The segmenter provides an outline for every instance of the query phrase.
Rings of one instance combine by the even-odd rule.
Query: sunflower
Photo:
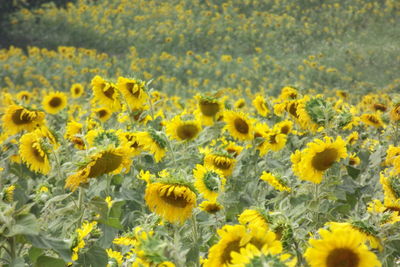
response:
[[[400,179],[396,176],[386,176],[383,171],[382,173],[381,171],[380,178],[380,182],[382,185],[384,192],[384,205],[389,208],[387,209],[400,211]]]
[[[291,192],[291,188],[287,186],[286,182],[284,182],[281,178],[277,177],[270,173],[263,171],[262,175],[260,178],[260,179],[265,181],[269,184],[275,189],[279,191],[284,191]]]
[[[296,150],[295,155],[292,155],[293,169],[296,175],[298,175],[300,179],[309,181],[317,184],[321,182],[325,171],[330,168],[333,164],[343,158],[347,158],[347,153],[346,144],[339,135],[334,142],[331,137],[325,137],[324,140],[316,139],[312,142],[307,144],[307,148],[301,152],[300,156]]]
[[[83,125],[74,120],[67,123],[66,130],[64,137],[64,138],[68,140],[72,143],[74,144],[75,148],[82,150],[85,149],[85,143],[83,139],[78,135],[81,135],[82,133]]]
[[[153,155],[156,162],[160,162],[164,157],[166,153],[167,142],[165,138],[161,132],[157,132],[151,129],[147,132],[139,132],[137,133],[138,141],[141,146],[143,146],[143,150],[150,152]]]
[[[283,100],[289,100],[296,99],[298,96],[299,95],[297,90],[295,88],[288,86],[281,88],[281,92],[278,98],[278,99]]]
[[[110,174],[114,175],[120,173],[124,168],[126,173],[130,170],[131,160],[129,157],[129,149],[125,147],[121,146],[116,148],[107,148],[96,153],[90,156],[84,165],[80,168],[73,174],[67,177],[65,185],[65,188],[69,188],[71,191],[75,191],[81,184],[89,183],[89,178],[93,178],[98,177],[104,174]]]
[[[396,103],[393,107],[390,112],[390,117],[392,121],[396,122],[400,121],[400,103]]]
[[[204,158],[204,166],[207,168],[213,168],[222,172],[225,177],[227,177],[231,175],[236,162],[236,160],[230,155],[214,153],[209,153],[211,154],[207,154]]]
[[[35,172],[41,173],[45,175],[49,173],[51,168],[50,161],[49,163],[48,153],[44,147],[42,137],[38,131],[27,133],[22,136],[20,140],[19,154],[22,160],[29,168],[31,170]]]
[[[383,204],[380,200],[376,199],[375,199],[368,203],[368,209],[367,209],[369,213],[375,213],[382,214],[384,213],[388,216],[382,216],[382,220],[381,223],[384,224],[393,224],[399,222],[400,222],[400,208],[394,207],[388,207]]]
[[[201,123],[196,120],[188,120],[186,121],[182,120],[180,116],[179,115],[174,117],[171,121],[167,123],[166,128],[166,133],[172,138],[179,141],[189,141],[194,139],[197,137],[201,130]]]
[[[84,86],[83,88],[82,84],[78,83],[74,83],[74,85],[73,83],[70,89],[70,91],[72,98],[78,98],[83,95],[84,91]]]
[[[251,140],[254,138],[253,133],[253,129],[252,120],[249,119],[244,113],[232,111],[228,111],[224,112],[224,120],[226,124],[225,129],[229,132],[231,136],[239,140]]]
[[[267,105],[266,101],[263,96],[259,95],[252,101],[254,107],[255,107],[259,115],[266,117],[270,112]]]
[[[284,120],[286,121],[282,121],[274,125],[273,129],[277,131],[282,134],[287,135],[292,131],[293,127],[293,122],[288,120]]]
[[[275,234],[262,228],[257,229],[253,228],[249,229],[242,225],[226,225],[217,231],[220,238],[217,244],[213,245],[209,250],[208,256],[208,260],[204,262],[204,267],[210,267],[219,266],[224,267],[231,266],[234,253],[240,253],[240,249],[246,247],[246,245],[250,244],[259,249],[271,254],[279,254],[282,250],[282,246],[280,242],[275,239]]]
[[[114,84],[108,82],[99,76],[97,75],[92,79],[91,83],[94,96],[94,100],[101,104],[102,105],[108,107],[114,111],[115,111],[119,110],[121,106],[119,100],[119,94],[117,88]]]
[[[268,230],[270,222],[266,215],[265,215],[261,212],[255,209],[245,209],[239,216],[238,220],[240,224],[256,228],[263,228]]]
[[[194,185],[199,192],[202,193],[204,198],[211,201],[216,201],[219,192],[223,191],[223,188],[225,183],[225,179],[222,172],[213,168],[207,167],[197,164],[195,169],[193,170],[193,174],[195,178],[195,182]]]
[[[224,141],[223,144],[224,149],[227,153],[231,155],[235,158],[243,151],[243,147],[238,145],[234,142],[230,141]]]
[[[58,113],[66,107],[67,103],[67,97],[65,93],[59,92],[54,92],[47,94],[44,98],[42,102],[43,107],[46,112],[50,114],[56,114]]]
[[[379,239],[377,236],[378,235],[378,231],[377,231],[372,227],[361,221],[354,221],[352,222],[346,222],[342,223],[336,222],[329,222],[324,225],[328,226],[330,230],[341,229],[354,230],[358,232],[364,240],[363,239],[363,243],[368,243],[371,248],[374,249],[378,249],[382,252],[383,248]]]
[[[112,116],[112,112],[109,108],[105,107],[101,107],[103,108],[98,108],[93,110],[93,112],[98,119],[103,122],[105,122]]]
[[[149,97],[146,91],[145,82],[140,80],[124,78],[125,77],[119,77],[118,80],[117,86],[119,90],[123,95],[127,103],[131,109],[141,109],[146,103]]]
[[[22,91],[18,93],[17,96],[16,96],[19,101],[22,101],[26,103],[29,103],[33,96],[34,95],[30,92],[26,91]]]
[[[356,142],[359,138],[359,136],[358,132],[352,132],[347,138],[346,140],[348,144],[352,145],[356,143]]]
[[[359,165],[361,161],[359,157],[355,154],[357,153],[352,153],[349,157],[349,165],[354,166],[355,166]]]
[[[15,134],[24,130],[28,131],[32,131],[38,126],[40,126],[44,124],[45,113],[40,111],[34,110],[29,109],[21,106],[15,105],[10,105],[6,110],[2,118],[3,124],[3,128],[6,129],[7,134]]]
[[[377,128],[381,128],[384,127],[384,124],[382,120],[378,114],[362,114],[360,118],[362,122],[366,124],[367,125],[372,126]]]
[[[221,205],[217,202],[207,201],[203,201],[199,206],[200,210],[204,211],[210,214],[214,214],[223,209],[223,206]]]
[[[192,211],[196,204],[196,195],[191,188],[185,185],[181,184],[173,184],[161,182],[157,182],[155,183],[151,183],[147,185],[145,193],[145,199],[146,203],[152,212],[154,212],[170,223],[174,223],[178,222],[183,223],[192,215]]]
[[[260,156],[267,154],[265,153],[271,150],[272,151],[276,151],[274,152],[281,150],[286,144],[287,139],[287,135],[281,133],[277,131],[271,130],[273,131],[268,131],[265,135],[265,140],[262,144],[260,148]]]
[[[195,97],[198,99],[198,108],[196,112],[196,113],[200,118],[202,124],[208,126],[213,125],[213,124],[219,117],[222,113],[223,109],[223,101],[219,100],[218,98],[206,96],[199,96],[199,95]]]
[[[374,253],[370,252],[364,242],[364,240],[359,232],[352,229],[346,229],[341,228],[330,231],[320,228],[319,233],[322,239],[310,239],[309,241],[310,247],[308,247],[304,255],[308,263],[312,267],[335,267],[339,266],[346,267],[380,267],[381,264]]]
[[[244,98],[241,98],[237,100],[234,104],[234,108],[237,109],[241,109],[245,107],[246,106],[246,102]]]
[[[101,145],[108,146],[118,147],[122,144],[125,144],[125,140],[124,133],[120,130],[110,129],[106,130],[102,129],[95,129],[88,131],[85,137],[90,147],[96,147]]]
[[[125,139],[127,146],[131,151],[131,156],[135,156],[139,155],[142,151],[143,149],[143,145],[140,144],[139,140],[138,133],[131,132],[127,132],[122,135],[126,138]]]

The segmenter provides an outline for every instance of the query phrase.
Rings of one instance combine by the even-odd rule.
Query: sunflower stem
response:
[[[78,209],[80,214],[79,223],[79,227],[82,224],[83,220],[83,205],[84,195],[85,191],[84,193],[84,188],[80,187],[79,188],[78,205]]]
[[[197,223],[195,215],[193,214],[191,218],[192,224],[193,241],[194,247],[196,254],[196,259],[195,266],[200,266],[199,263],[199,252],[198,241],[199,237],[197,227]]]
[[[177,164],[176,158],[175,156],[175,152],[172,147],[170,140],[168,140],[167,143],[168,147],[171,152],[171,153],[173,160],[175,169],[176,168],[178,167]]]

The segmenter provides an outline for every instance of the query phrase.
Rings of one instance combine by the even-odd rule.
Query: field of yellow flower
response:
[[[2,23],[9,28],[7,35],[19,44],[30,44],[22,48],[11,46],[0,51],[0,266],[14,267],[27,266],[50,267],[78,266],[107,267],[225,267],[382,267],[400,266],[400,34],[400,2],[394,0],[378,1],[359,0],[349,1],[271,1],[170,0],[166,1],[122,0],[77,0],[60,7],[51,2],[34,9],[23,8],[26,1]]]

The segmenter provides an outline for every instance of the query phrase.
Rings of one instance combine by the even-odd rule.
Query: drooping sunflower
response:
[[[146,203],[152,212],[154,212],[160,216],[164,219],[171,223],[177,223],[175,222],[183,223],[192,215],[192,211],[196,204],[196,195],[189,186],[182,184],[173,184],[166,182],[155,182],[147,185],[145,193],[145,199]]]
[[[74,83],[74,85],[73,83],[70,89],[70,91],[72,98],[78,98],[83,95],[84,91],[84,86],[83,88],[82,84],[78,83]]]
[[[116,111],[120,109],[121,105],[119,99],[119,93],[117,87],[113,84],[108,82],[101,77],[97,75],[92,79],[91,83],[95,101],[102,105],[110,108],[111,110]]]
[[[93,112],[96,118],[97,117],[100,121],[105,122],[112,116],[112,110],[106,107],[102,107],[100,108],[94,109]]]
[[[194,185],[198,191],[202,194],[205,199],[212,201],[216,201],[218,195],[223,189],[226,180],[225,179],[221,171],[210,167],[206,167],[202,165],[197,164],[195,170],[194,168],[193,173],[195,180]]]
[[[231,136],[237,139],[242,141],[247,140],[251,140],[254,138],[253,133],[253,122],[252,120],[248,118],[246,114],[239,112],[231,111],[227,111],[225,112],[224,113],[224,120],[226,124],[225,129],[229,132]]]
[[[235,142],[231,141],[224,141],[223,143],[223,147],[226,152],[231,155],[235,158],[243,151],[243,147],[236,144]]]
[[[171,121],[166,124],[166,133],[172,138],[179,141],[189,141],[194,139],[197,137],[201,130],[201,124],[199,121],[195,120],[182,120],[180,115],[174,117]]]
[[[287,186],[286,182],[284,181],[280,178],[275,176],[271,173],[263,171],[262,175],[261,175],[260,179],[265,181],[269,184],[274,188],[279,191],[284,191],[291,192],[291,188]]]
[[[200,117],[200,121],[201,121],[203,125],[209,126],[214,124],[214,122],[218,120],[219,116],[222,114],[224,106],[223,101],[215,97],[209,96],[202,96],[198,95],[196,97],[198,101],[198,108],[196,112],[196,114]]]
[[[156,162],[159,162],[165,157],[166,153],[167,142],[165,138],[161,132],[157,132],[151,129],[149,131],[145,132],[138,132],[137,134],[138,140],[140,145],[143,146],[143,150],[150,152],[153,155]]]
[[[266,117],[270,112],[269,108],[268,107],[266,101],[263,96],[259,95],[252,101],[254,107],[255,107],[259,115]]]
[[[42,102],[43,107],[46,112],[50,114],[57,114],[67,106],[67,97],[65,93],[61,92],[51,92],[45,96]]]
[[[278,99],[283,100],[290,100],[295,99],[297,98],[299,94],[297,90],[295,88],[288,86],[286,86],[281,89],[281,92],[278,98]]]
[[[42,137],[40,133],[36,131],[27,133],[22,136],[20,140],[19,154],[22,160],[29,168],[31,170],[45,175],[49,173],[51,169],[51,166],[49,160],[48,153],[43,145]]]
[[[269,226],[270,222],[267,216],[258,210],[254,209],[246,209],[239,215],[238,219],[239,223],[243,225],[255,228],[263,228],[267,230],[269,229]]]
[[[367,125],[372,126],[377,128],[381,128],[384,127],[384,124],[380,116],[381,115],[375,114],[362,114],[360,118],[362,122],[366,124]]]
[[[400,103],[395,103],[393,107],[390,112],[390,119],[395,122],[396,122],[400,121]]]
[[[44,124],[45,113],[40,111],[29,109],[21,106],[15,105],[10,105],[6,110],[2,118],[3,123],[3,127],[6,131],[7,134],[15,134],[24,130],[31,131],[35,129],[35,128]]]
[[[217,202],[207,201],[203,201],[199,206],[200,210],[204,211],[210,214],[214,214],[223,209],[223,206],[221,205]]]
[[[341,229],[335,229],[331,231],[324,229],[320,229],[319,232],[321,239],[310,239],[309,241],[310,247],[308,247],[304,255],[308,263],[312,267],[335,267],[339,266],[348,267],[380,267],[381,265],[376,255],[372,252],[368,250],[360,233],[354,230],[339,228]]]
[[[123,146],[115,148],[107,148],[100,151],[92,155],[87,159],[85,164],[81,167],[73,174],[67,177],[65,187],[73,191],[74,191],[82,184],[88,183],[90,178],[98,177],[104,174],[112,174],[114,175],[120,173],[124,168],[126,173],[130,170],[131,160],[129,156],[129,149]]]
[[[117,86],[120,91],[123,95],[128,104],[131,109],[142,109],[143,107],[146,103],[149,97],[146,91],[145,81],[140,81],[140,80],[124,78],[125,77],[119,77],[118,80]]]
[[[307,144],[307,148],[301,152],[301,155],[296,156],[292,156],[293,168],[295,174],[299,176],[300,179],[308,181],[315,183],[320,183],[325,172],[328,169],[336,162],[343,158],[347,158],[347,153],[346,144],[339,135],[334,142],[331,137],[325,137],[324,140],[316,139],[312,142]]]
[[[348,144],[352,145],[356,143],[356,142],[359,138],[359,136],[358,132],[352,132],[347,138],[346,140]]]
[[[205,155],[204,160],[204,166],[208,168],[213,168],[221,171],[225,177],[227,177],[231,175],[236,162],[236,160],[229,154],[208,153],[210,154]]]

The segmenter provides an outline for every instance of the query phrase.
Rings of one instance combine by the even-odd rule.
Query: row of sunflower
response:
[[[341,266],[358,267],[393,266],[400,256],[398,247],[400,236],[397,230],[400,219],[400,158],[399,135],[400,109],[396,94],[371,94],[359,97],[340,90],[326,95],[311,94],[286,85],[276,98],[260,92],[225,90],[196,95],[190,98],[171,96],[153,89],[151,83],[134,78],[120,77],[115,80],[95,75],[89,88],[74,85],[69,93],[51,91],[31,92],[22,97],[18,94],[2,93],[1,116],[0,198],[0,257],[5,264],[26,263],[41,266],[198,266]]]

